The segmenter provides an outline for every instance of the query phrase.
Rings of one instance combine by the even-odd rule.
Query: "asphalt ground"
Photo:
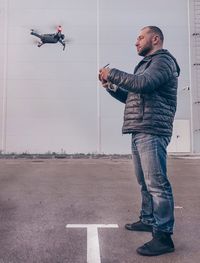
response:
[[[97,250],[89,251],[89,255],[87,250],[91,234],[86,226],[100,224],[116,224],[119,228],[98,228],[99,243],[94,235],[92,246],[99,245],[100,263],[141,263],[145,262],[164,263],[200,263],[200,159],[182,159],[168,158],[168,174],[173,187],[175,199],[175,215],[176,221],[173,238],[176,248],[176,252],[156,257],[144,257],[136,254],[136,248],[151,239],[151,233],[128,232],[124,227],[125,223],[138,220],[138,216],[140,209],[140,190],[135,178],[132,160],[128,159],[114,159],[110,158],[95,159],[0,159],[0,263],[86,263],[89,256],[95,257]],[[70,225],[78,224],[86,227],[71,228],[65,228]],[[94,260],[88,263],[97,263],[98,257]]]

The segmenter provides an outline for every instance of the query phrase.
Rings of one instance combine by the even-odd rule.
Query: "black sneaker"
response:
[[[153,229],[151,225],[144,224],[140,219],[139,221],[131,224],[126,224],[125,227],[127,230],[134,231],[141,231],[148,232],[152,232],[152,228]]]
[[[156,256],[161,255],[167,253],[173,252],[175,251],[174,244],[171,238],[171,235],[167,233],[161,232],[163,233],[158,235],[154,234],[153,235],[153,239],[147,243],[137,249],[137,253],[144,256]]]

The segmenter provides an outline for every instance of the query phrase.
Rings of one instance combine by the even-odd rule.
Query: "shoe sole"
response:
[[[142,253],[137,250],[136,250],[139,255],[146,256],[158,256],[163,254],[170,253],[174,252],[176,250],[173,248],[169,249],[167,251],[165,250],[166,251],[161,251],[157,253],[152,254],[148,254]]]
[[[144,230],[135,229],[129,228],[125,226],[125,229],[130,231],[143,232],[148,232],[152,233],[153,229],[149,229],[148,231],[148,229]]]

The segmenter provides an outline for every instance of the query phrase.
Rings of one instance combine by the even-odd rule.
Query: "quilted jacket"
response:
[[[133,74],[126,73],[114,68],[109,71],[108,80],[111,84],[115,84],[118,87],[116,91],[108,90],[108,91],[112,96],[125,104],[124,117],[124,125],[123,123],[122,133],[129,133],[140,132],[159,135],[162,136],[172,136],[173,122],[177,105],[177,97],[178,77],[180,73],[180,68],[175,58],[165,49],[161,49],[150,55],[145,57],[136,67]]]

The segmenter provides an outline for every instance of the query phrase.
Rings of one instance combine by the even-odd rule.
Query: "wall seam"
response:
[[[8,60],[8,14],[9,0],[5,0],[4,3],[4,16],[5,18],[4,23],[5,21],[4,30],[4,59],[3,78],[3,94],[2,101],[3,99],[2,108],[2,136],[1,140],[2,144],[2,153],[5,153],[7,149],[6,140],[7,140],[6,136],[7,138],[7,78]]]

